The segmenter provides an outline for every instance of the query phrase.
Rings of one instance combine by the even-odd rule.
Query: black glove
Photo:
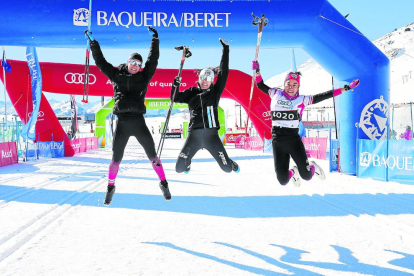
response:
[[[177,77],[179,76],[175,77],[173,84],[174,87],[179,87],[181,82],[181,77]]]
[[[229,45],[228,41],[221,38],[219,38],[219,40],[223,47],[229,47]]]
[[[88,30],[85,30],[85,38],[90,41],[90,43],[94,42],[95,40],[92,34],[93,33]]]
[[[153,32],[152,33],[152,35],[154,38],[158,38],[158,33],[156,29],[150,26],[148,27],[149,31]]]
[[[354,88],[358,87],[360,83],[359,79],[355,79],[357,80],[353,80],[349,85],[344,85],[345,92],[346,91],[347,91]]]

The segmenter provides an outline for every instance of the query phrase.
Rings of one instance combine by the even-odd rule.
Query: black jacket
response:
[[[218,74],[217,81],[209,89],[203,90],[199,87],[193,87],[181,92],[176,92],[173,102],[186,103],[188,104],[190,115],[189,131],[201,128],[215,128],[220,129],[220,126],[218,118],[218,111],[217,109],[220,98],[225,88],[229,71],[229,46],[223,46],[223,52]],[[175,88],[174,85],[171,90],[171,99],[172,99]]]
[[[122,119],[122,117],[129,117],[147,113],[146,112],[146,108],[144,104],[147,87],[157,68],[159,56],[159,38],[152,38],[149,54],[143,70],[135,74],[130,74],[127,69],[127,65],[123,64],[119,65],[119,68],[115,68],[112,64],[108,63],[104,57],[98,42],[91,43],[91,51],[96,64],[102,73],[103,73],[111,80],[113,85],[115,102],[113,108],[113,113]]]

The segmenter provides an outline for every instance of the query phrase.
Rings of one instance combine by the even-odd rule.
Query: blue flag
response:
[[[9,63],[7,61],[5,55],[5,51],[3,51],[2,66],[3,66],[5,71],[9,73],[11,73],[11,67]]]
[[[36,139],[36,131],[35,127],[36,125],[40,104],[42,89],[42,77],[40,68],[35,47],[27,47],[26,56],[27,56],[28,64],[31,76],[31,82],[33,105],[33,110],[30,117],[28,121],[21,131],[21,135],[25,138],[35,141]]]

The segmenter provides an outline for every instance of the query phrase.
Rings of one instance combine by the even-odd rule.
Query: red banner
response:
[[[327,143],[327,138],[313,137],[303,137],[302,140],[308,157],[316,158],[319,159],[324,160],[326,159]]]
[[[245,149],[248,150],[258,150],[262,151],[263,149],[263,140],[259,137],[247,137],[245,141]]]
[[[264,135],[267,139],[271,139],[271,118],[269,109],[270,105],[270,96],[260,92],[256,86],[253,87],[256,96],[250,100],[251,86],[251,76],[238,70],[230,69],[225,90],[222,95],[222,99],[227,98],[237,101],[245,110],[251,105],[250,118],[260,136]],[[84,65],[78,64],[72,64],[41,62],[43,82],[43,92],[78,95],[83,95]],[[7,90],[12,103],[22,121],[26,122],[32,106],[30,86],[29,70],[26,61],[8,60],[13,69],[12,73],[8,73]],[[65,156],[73,156],[74,152],[67,136],[55,115],[47,100],[43,94],[37,125],[37,141],[65,140]],[[177,73],[175,69],[166,69],[158,68],[148,86],[146,98],[170,98],[171,83]],[[89,78],[89,96],[113,96],[113,89],[111,81],[95,66],[91,64]],[[194,85],[198,78],[193,69],[182,69],[182,81],[180,90],[186,89]],[[246,128],[236,128],[241,131]],[[4,76],[0,74],[0,80]]]
[[[0,167],[4,166],[11,165],[18,162],[18,158],[17,151],[16,142],[6,142],[4,143],[0,143]]]

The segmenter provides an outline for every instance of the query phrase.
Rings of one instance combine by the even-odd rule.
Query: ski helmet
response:
[[[211,83],[214,79],[214,74],[213,70],[207,68],[202,70],[201,71],[199,74],[199,80],[202,81],[202,80],[211,81]]]

